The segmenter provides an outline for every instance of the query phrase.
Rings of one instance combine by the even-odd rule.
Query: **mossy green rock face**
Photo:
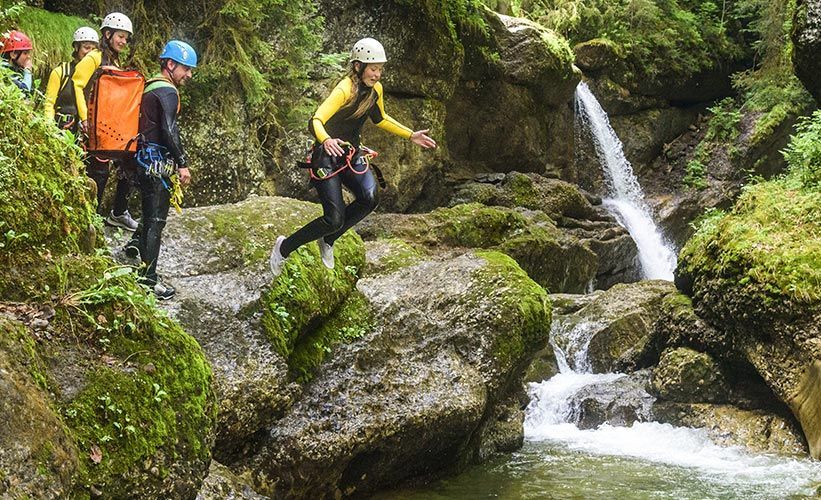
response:
[[[682,402],[701,403],[717,403],[724,402],[728,393],[727,383],[719,366],[710,355],[685,348],[678,348],[668,350],[662,353],[658,366],[654,369],[651,384],[654,393],[663,400]]]
[[[38,395],[17,371],[12,378],[21,391],[3,410],[0,420],[14,422],[17,417],[38,414],[15,436],[25,440],[19,450],[37,450],[38,472],[47,488],[65,488],[65,496],[87,496],[96,491],[111,497],[187,497],[197,491],[211,457],[215,412],[210,370],[197,343],[157,309],[127,269],[119,269],[107,256],[91,255],[98,243],[93,210],[81,170],[80,150],[43,117],[37,116],[8,83],[0,83],[0,115],[4,116],[0,141],[1,196],[0,211],[4,250],[0,254],[0,292],[5,300],[21,301],[25,306],[4,304],[3,315],[13,314],[20,307],[52,311],[47,315],[22,315],[29,326],[38,328],[38,342],[32,342],[29,332],[4,325],[0,358],[27,365],[30,379],[43,390]],[[3,484],[29,484],[28,457],[24,451],[19,462],[21,477],[3,469]],[[31,433],[45,422],[51,429]],[[64,467],[55,467],[55,461],[65,461]]]
[[[596,373],[630,370],[643,366],[650,359],[654,348],[653,328],[660,314],[660,305],[666,296],[675,292],[673,284],[665,281],[656,280],[617,285],[604,292],[597,294],[593,300],[572,313],[557,317],[553,335],[560,346],[568,346],[565,352],[571,367],[577,370],[589,370]],[[586,353],[582,349],[585,345],[589,346]]]
[[[636,245],[629,233],[601,206],[601,200],[585,194],[575,185],[556,179],[549,179],[537,174],[524,174],[516,172],[491,176],[477,175],[475,180],[462,184],[451,197],[450,205],[475,202],[490,206],[521,207],[544,212],[554,221],[569,242],[576,238],[597,256],[597,266],[594,279],[596,287],[605,289],[617,283],[637,281],[641,277]],[[570,269],[583,269],[586,264],[572,261],[564,263]],[[514,257],[530,272],[532,266]],[[584,291],[565,288],[558,289],[569,291]],[[588,198],[598,204],[594,206]]]
[[[573,237],[566,235],[556,228],[551,219],[540,212],[527,213],[500,207],[490,207],[474,203],[437,209],[428,214],[418,215],[383,214],[371,216],[360,225],[360,233],[365,239],[396,238],[427,247],[433,251],[446,251],[451,247],[497,249],[515,258],[534,280],[549,290],[583,292],[595,275],[597,262],[595,254]]]
[[[71,489],[72,478],[79,472],[78,452],[68,430],[52,407],[49,396],[33,375],[38,374],[42,366],[38,366],[34,357],[34,343],[23,325],[0,316],[0,415],[4,422],[0,429],[0,496],[11,498],[54,498],[67,496]]]
[[[268,258],[278,235],[287,235],[322,214],[321,206],[288,198],[270,197],[251,197],[237,204],[193,208],[171,217],[163,237],[163,252],[158,269],[178,287],[178,296],[170,307],[172,315],[200,342],[215,371],[215,386],[220,406],[216,456],[225,461],[245,452],[257,432],[273,423],[294,401],[298,388],[292,380],[308,376],[313,368],[321,362],[334,332],[320,332],[320,327],[332,317],[343,303],[347,304],[364,265],[364,247],[356,233],[348,232],[334,244],[336,267],[330,271],[322,265],[316,244],[312,242],[290,255],[279,278],[274,279],[269,269]]]
[[[801,425],[814,457],[821,457],[821,390],[818,382],[821,372],[821,247],[818,213],[820,198],[817,189],[802,187],[792,176],[781,180],[761,183],[747,189],[729,215],[716,214],[705,222],[681,252],[676,283],[687,293],[692,294],[697,314],[731,336],[734,351],[753,366],[778,397],[789,405]]]
[[[367,493],[408,478],[459,469],[479,456],[482,438],[499,403],[520,389],[522,373],[534,353],[546,345],[550,324],[550,307],[545,294],[510,258],[493,251],[440,260],[424,261],[383,276],[359,280],[358,286],[374,313],[374,324],[359,340],[337,346],[298,401],[274,427],[260,454],[237,465],[241,473],[252,475],[258,492],[275,497],[314,498]]]
[[[815,97],[816,101],[821,102],[821,63],[817,56],[821,47],[821,4],[813,0],[802,0],[797,2],[793,23],[793,29],[791,36],[794,48],[792,54],[793,62],[796,74],[810,93]]]
[[[94,200],[82,173],[81,150],[68,138],[58,134],[53,124],[37,113],[25,102],[16,86],[4,80],[0,85],[0,202],[0,266],[4,270],[0,282],[0,296],[12,300],[25,298],[29,293],[43,293],[42,284],[34,282],[30,273],[37,268],[47,266],[58,256],[90,250],[95,244],[95,229]]]

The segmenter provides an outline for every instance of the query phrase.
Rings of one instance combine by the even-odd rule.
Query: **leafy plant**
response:
[[[821,110],[816,110],[811,117],[802,117],[796,126],[797,133],[791,136],[791,140],[786,149],[782,151],[791,173],[799,178],[802,184],[809,188],[817,189],[821,188]]]

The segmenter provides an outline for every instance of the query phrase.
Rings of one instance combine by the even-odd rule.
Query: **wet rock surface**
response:
[[[493,442],[507,451],[521,440],[521,414],[497,409],[498,402],[520,391],[522,371],[533,354],[546,343],[549,314],[544,293],[506,257],[488,252],[482,256],[467,254],[452,259],[425,261],[384,276],[360,280],[358,286],[373,308],[377,326],[360,339],[335,349],[330,360],[321,366],[299,400],[275,426],[259,454],[233,467],[253,476],[257,491],[278,496],[324,496],[361,494],[415,476],[434,476],[456,469],[491,452],[487,444]]]

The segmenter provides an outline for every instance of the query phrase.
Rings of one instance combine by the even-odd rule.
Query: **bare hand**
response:
[[[322,144],[325,150],[329,155],[334,156],[344,156],[345,152],[340,145],[343,141],[337,138],[328,138]]]
[[[410,139],[413,143],[418,145],[425,149],[437,147],[435,140],[434,140],[426,134],[431,130],[429,129],[424,129],[413,132]]]
[[[189,170],[186,166],[178,169],[178,173],[180,184],[184,186],[189,184],[191,180],[191,175]]]

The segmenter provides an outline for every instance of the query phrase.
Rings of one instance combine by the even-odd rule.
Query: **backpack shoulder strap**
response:
[[[148,79],[146,82],[146,85],[144,90],[144,94],[160,88],[172,88],[177,95],[178,100],[177,109],[177,113],[179,113],[181,104],[180,101],[179,91],[175,85],[167,78],[163,76],[159,76]]]

